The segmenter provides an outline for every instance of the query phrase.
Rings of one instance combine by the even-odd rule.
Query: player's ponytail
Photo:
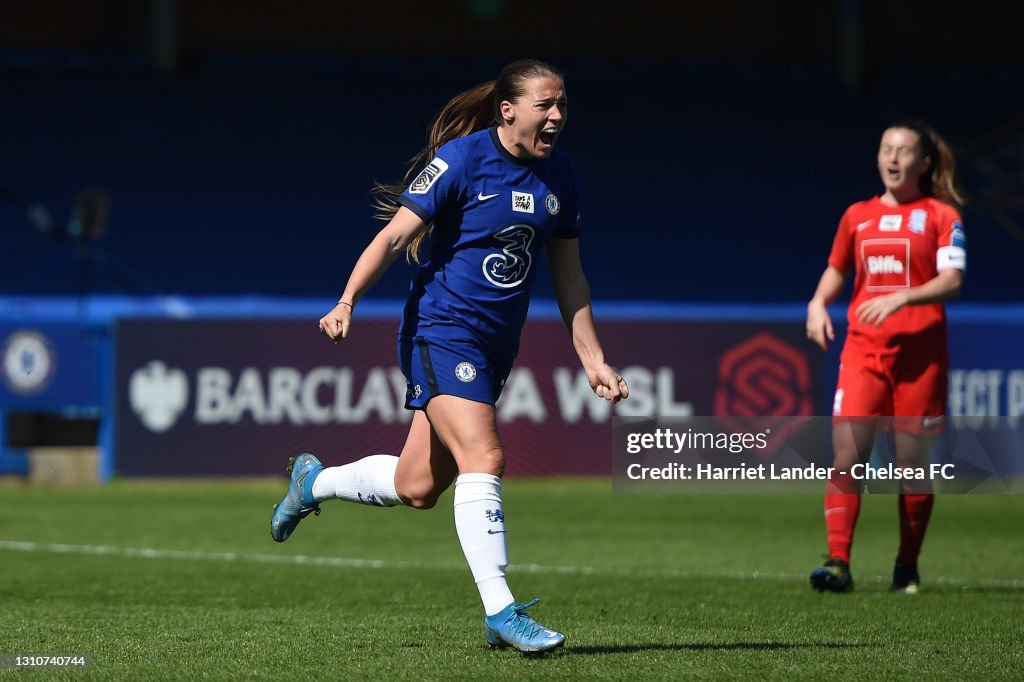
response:
[[[373,202],[375,217],[386,221],[391,219],[398,210],[397,200],[416,174],[434,157],[441,146],[452,140],[486,128],[494,123],[494,80],[474,87],[453,97],[440,112],[429,129],[427,145],[410,160],[402,182],[395,184],[376,183],[373,192],[376,196]],[[422,243],[429,231],[428,226],[414,238],[406,250],[407,260],[420,263],[419,254]]]
[[[933,197],[945,203],[959,207],[963,206],[965,202],[963,195],[956,188],[954,167],[955,161],[953,152],[942,136],[923,120],[897,122],[888,128],[904,128],[914,131],[918,136],[922,156],[931,158],[931,163],[927,172],[922,175],[919,181],[920,190],[924,195]]]
[[[932,141],[936,151],[929,180],[933,195],[939,200],[959,207],[964,205],[965,199],[955,186],[954,166],[955,162],[953,152],[943,138],[932,129]]]
[[[398,210],[397,200],[418,172],[431,160],[445,143],[502,122],[500,107],[502,101],[515,101],[524,94],[526,80],[536,77],[551,77],[563,80],[562,74],[551,66],[538,60],[522,59],[511,63],[504,67],[496,80],[483,83],[457,95],[448,102],[432,123],[428,133],[428,144],[411,159],[402,182],[398,184],[387,184],[377,183],[373,189],[375,217],[385,221],[390,220]],[[430,229],[429,224],[410,244],[406,249],[407,260],[419,263],[419,254],[422,243]]]

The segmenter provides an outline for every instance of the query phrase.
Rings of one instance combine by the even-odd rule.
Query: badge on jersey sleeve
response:
[[[937,269],[941,271],[948,268],[953,268],[966,271],[966,239],[962,223],[958,220],[954,220],[951,227],[950,241],[949,245],[940,247],[937,251]]]
[[[865,283],[867,291],[893,290],[910,287],[910,240],[905,238],[865,239],[861,244],[861,261],[866,278]]]
[[[966,236],[964,231],[963,224],[957,220],[952,223],[951,241],[950,245],[955,247],[964,248],[966,247]]]
[[[448,164],[439,157],[435,157],[412,182],[409,189],[409,194],[426,194],[435,181],[448,169]]]

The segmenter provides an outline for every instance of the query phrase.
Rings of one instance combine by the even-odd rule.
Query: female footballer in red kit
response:
[[[883,133],[876,161],[885,193],[849,206],[841,219],[824,273],[808,306],[806,329],[808,338],[825,350],[835,334],[827,306],[840,295],[851,272],[855,275],[833,409],[834,476],[830,479],[824,499],[829,559],[809,576],[812,586],[819,591],[848,592],[854,587],[849,558],[861,502],[862,482],[851,475],[851,466],[869,460],[878,427],[892,429],[897,467],[928,467],[932,437],[942,426],[947,397],[948,359],[944,302],[960,294],[966,260],[964,232],[958,207],[964,202],[954,186],[954,157],[947,144],[928,124],[917,120],[890,125]],[[930,481],[903,482],[898,499],[900,538],[891,591],[916,594],[919,585],[918,558],[934,502]]]

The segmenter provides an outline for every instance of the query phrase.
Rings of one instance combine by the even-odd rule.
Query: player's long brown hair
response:
[[[965,199],[956,187],[954,170],[955,160],[953,152],[941,135],[924,120],[907,120],[894,123],[886,129],[899,128],[909,129],[918,135],[921,154],[924,157],[930,157],[932,161],[928,169],[919,179],[919,189],[925,195],[954,206],[961,207],[965,204]]]
[[[377,218],[388,222],[400,208],[396,201],[423,166],[433,159],[440,147],[450,141],[502,122],[500,104],[504,101],[516,102],[524,93],[526,80],[537,77],[550,77],[563,80],[562,74],[549,64],[533,59],[522,59],[506,65],[495,80],[480,84],[453,97],[442,109],[429,128],[427,145],[410,160],[402,182],[391,184],[377,183],[373,189],[374,198],[372,204]],[[407,260],[420,263],[419,254],[422,243],[430,229],[430,225],[418,234],[406,249]]]

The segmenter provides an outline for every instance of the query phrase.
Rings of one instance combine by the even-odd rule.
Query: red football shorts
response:
[[[866,417],[894,416],[892,428],[912,434],[941,432],[944,419],[948,388],[948,359],[945,353],[894,352],[882,353],[843,348],[833,408],[833,417],[836,422],[860,421]],[[888,428],[889,420],[880,420],[879,425]]]

